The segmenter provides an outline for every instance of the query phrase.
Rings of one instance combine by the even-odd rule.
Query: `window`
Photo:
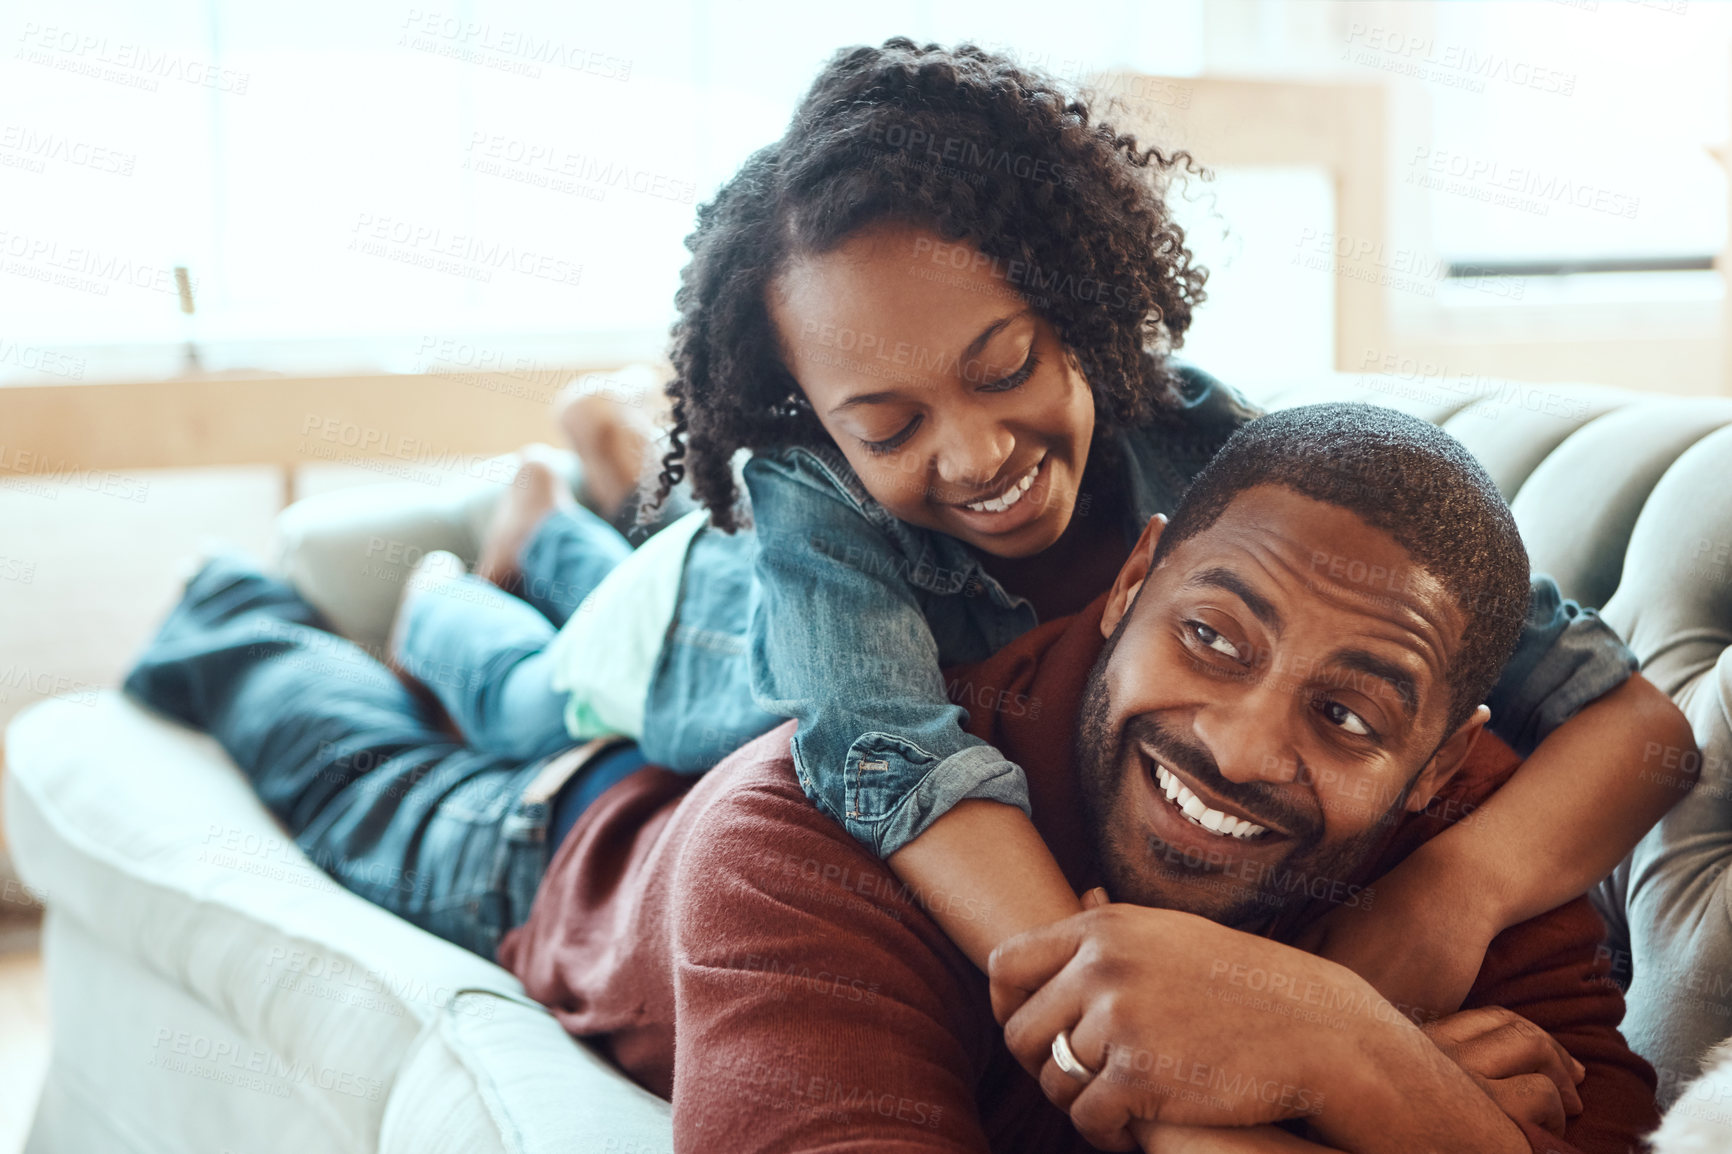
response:
[[[173,374],[191,341],[206,369],[406,371],[526,355],[548,362],[661,353],[695,209],[753,150],[774,139],[821,63],[838,47],[904,34],[947,42],[972,35],[1075,79],[1107,67],[1185,73],[1201,67],[1201,0],[1094,2],[1087,21],[1065,20],[1047,4],[896,0],[844,10],[799,3],[673,2],[581,6],[549,0],[390,3],[318,0],[285,6],[223,0],[71,0],[27,6],[15,25],[19,54],[0,74],[0,107],[17,110],[0,125],[0,312],[16,345],[10,362],[0,348],[0,379],[45,377],[20,362],[17,346],[75,348],[83,378]],[[173,269],[189,268],[197,314],[182,316]]]

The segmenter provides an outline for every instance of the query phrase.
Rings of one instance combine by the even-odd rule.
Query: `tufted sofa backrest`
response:
[[[1543,385],[1473,379],[1459,387],[1372,375],[1332,374],[1253,395],[1264,408],[1277,409],[1330,400],[1357,400],[1396,408],[1439,424],[1475,453],[1508,500],[1527,544],[1533,568],[1553,575],[1566,595],[1594,608],[1606,606],[1620,582],[1632,533],[1662,478],[1687,450],[1732,423],[1732,398],[1673,398],[1590,385]],[[1702,558],[1712,562],[1716,543],[1732,539],[1732,521],[1722,516],[1717,525],[1705,505],[1686,497],[1685,508],[1667,512],[1662,519],[1707,541]],[[1691,466],[1691,475],[1711,489],[1717,466],[1722,489],[1732,489],[1732,444],[1709,443],[1702,450],[1707,459]],[[1732,584],[1732,564],[1721,552],[1719,569],[1708,565],[1707,581]],[[1700,582],[1699,563],[1693,560],[1674,576],[1679,583]],[[1665,492],[1668,507],[1679,496]]]

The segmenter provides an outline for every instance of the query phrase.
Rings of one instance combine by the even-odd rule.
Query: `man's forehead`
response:
[[[1435,673],[1445,668],[1459,641],[1465,617],[1453,596],[1388,533],[1369,524],[1352,511],[1276,486],[1258,486],[1239,493],[1213,524],[1184,542],[1169,558],[1182,588],[1209,587],[1232,593],[1275,634],[1304,622],[1326,621],[1335,628],[1350,620],[1354,628],[1414,652]]]

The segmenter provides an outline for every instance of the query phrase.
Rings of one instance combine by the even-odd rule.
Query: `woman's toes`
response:
[[[649,445],[654,429],[631,394],[619,396],[585,391],[574,385],[561,396],[556,416],[583,464],[585,488],[594,509],[603,516],[611,519],[639,487]]]
[[[476,575],[502,588],[510,589],[518,573],[518,558],[534,530],[546,516],[557,509],[576,504],[558,455],[550,446],[527,446],[519,452],[520,464],[511,484],[498,502],[484,537],[475,571]]]
[[[504,500],[508,503],[517,502],[532,510],[544,512],[553,507],[574,502],[563,462],[570,457],[546,444],[537,443],[524,446],[518,450],[519,464]]]

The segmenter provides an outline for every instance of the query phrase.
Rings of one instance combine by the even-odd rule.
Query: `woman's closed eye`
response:
[[[922,417],[917,415],[910,420],[904,427],[891,437],[875,441],[862,438],[861,442],[868,451],[875,454],[887,454],[893,452],[905,444],[911,438],[922,422]]]
[[[987,392],[1007,392],[1019,387],[1029,379],[1041,362],[1032,345],[1022,365],[1011,373],[994,381],[983,384],[981,390]]]
[[[982,392],[1006,392],[1016,389],[1026,382],[1040,365],[1040,357],[1031,349],[1022,366],[1007,376],[980,386]],[[861,439],[863,445],[870,453],[882,455],[893,452],[907,443],[921,425],[922,417],[917,415],[892,437],[878,440]]]

